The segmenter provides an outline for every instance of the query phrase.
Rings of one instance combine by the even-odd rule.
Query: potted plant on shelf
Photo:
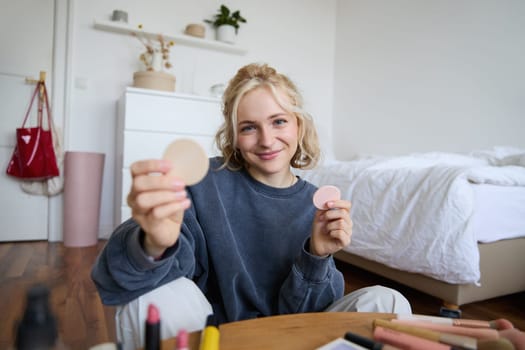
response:
[[[247,23],[246,19],[242,17],[239,10],[233,12],[226,6],[222,4],[217,14],[214,15],[213,19],[209,19],[203,20],[207,23],[211,24],[216,30],[216,39],[220,41],[231,43],[235,43],[235,36],[237,33],[241,22],[242,23]]]

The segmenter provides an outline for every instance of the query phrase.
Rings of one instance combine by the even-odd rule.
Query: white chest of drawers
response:
[[[221,103],[220,99],[134,88],[127,88],[118,104],[118,114],[116,131],[115,208],[114,224],[117,225],[129,218],[132,213],[127,205],[126,200],[131,184],[131,178],[129,168],[134,161],[145,159],[160,159],[167,145],[177,138],[190,138],[201,144],[210,156],[218,153],[214,147],[214,136],[222,122]]]

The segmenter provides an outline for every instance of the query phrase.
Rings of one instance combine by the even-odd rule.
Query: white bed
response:
[[[314,170],[297,172],[300,176],[317,185],[334,185],[340,188],[343,197],[353,202],[352,217],[354,224],[352,244],[336,257],[442,298],[450,304],[457,305],[504,294],[525,290],[525,278],[522,273],[509,279],[509,288],[502,288],[502,281],[498,279],[497,286],[487,276],[506,273],[512,269],[525,269],[525,254],[508,251],[525,245],[525,151],[508,147],[497,147],[492,150],[475,152],[467,155],[436,152],[393,157],[367,156],[348,161],[329,161]],[[461,291],[439,291],[449,285],[458,288],[473,290],[474,294]],[[498,256],[493,256],[492,246],[496,247]],[[484,266],[493,272],[482,272]],[[513,244],[507,244],[505,240],[513,240]],[[507,252],[510,256],[500,257]],[[480,258],[480,251],[485,255]]]

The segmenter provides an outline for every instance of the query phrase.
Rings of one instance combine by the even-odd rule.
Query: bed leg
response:
[[[439,315],[443,317],[456,318],[461,318],[461,310],[459,309],[459,305],[458,305],[444,301],[443,300],[443,304],[440,309],[439,314]]]

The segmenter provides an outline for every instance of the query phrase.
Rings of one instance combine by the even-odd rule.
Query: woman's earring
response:
[[[239,156],[240,156],[240,151],[239,153],[238,149],[235,149],[233,155],[234,160],[239,163],[241,163],[241,160]]]
[[[302,149],[300,145],[298,146],[293,158],[293,161],[298,164],[301,162],[303,156],[302,155]]]

